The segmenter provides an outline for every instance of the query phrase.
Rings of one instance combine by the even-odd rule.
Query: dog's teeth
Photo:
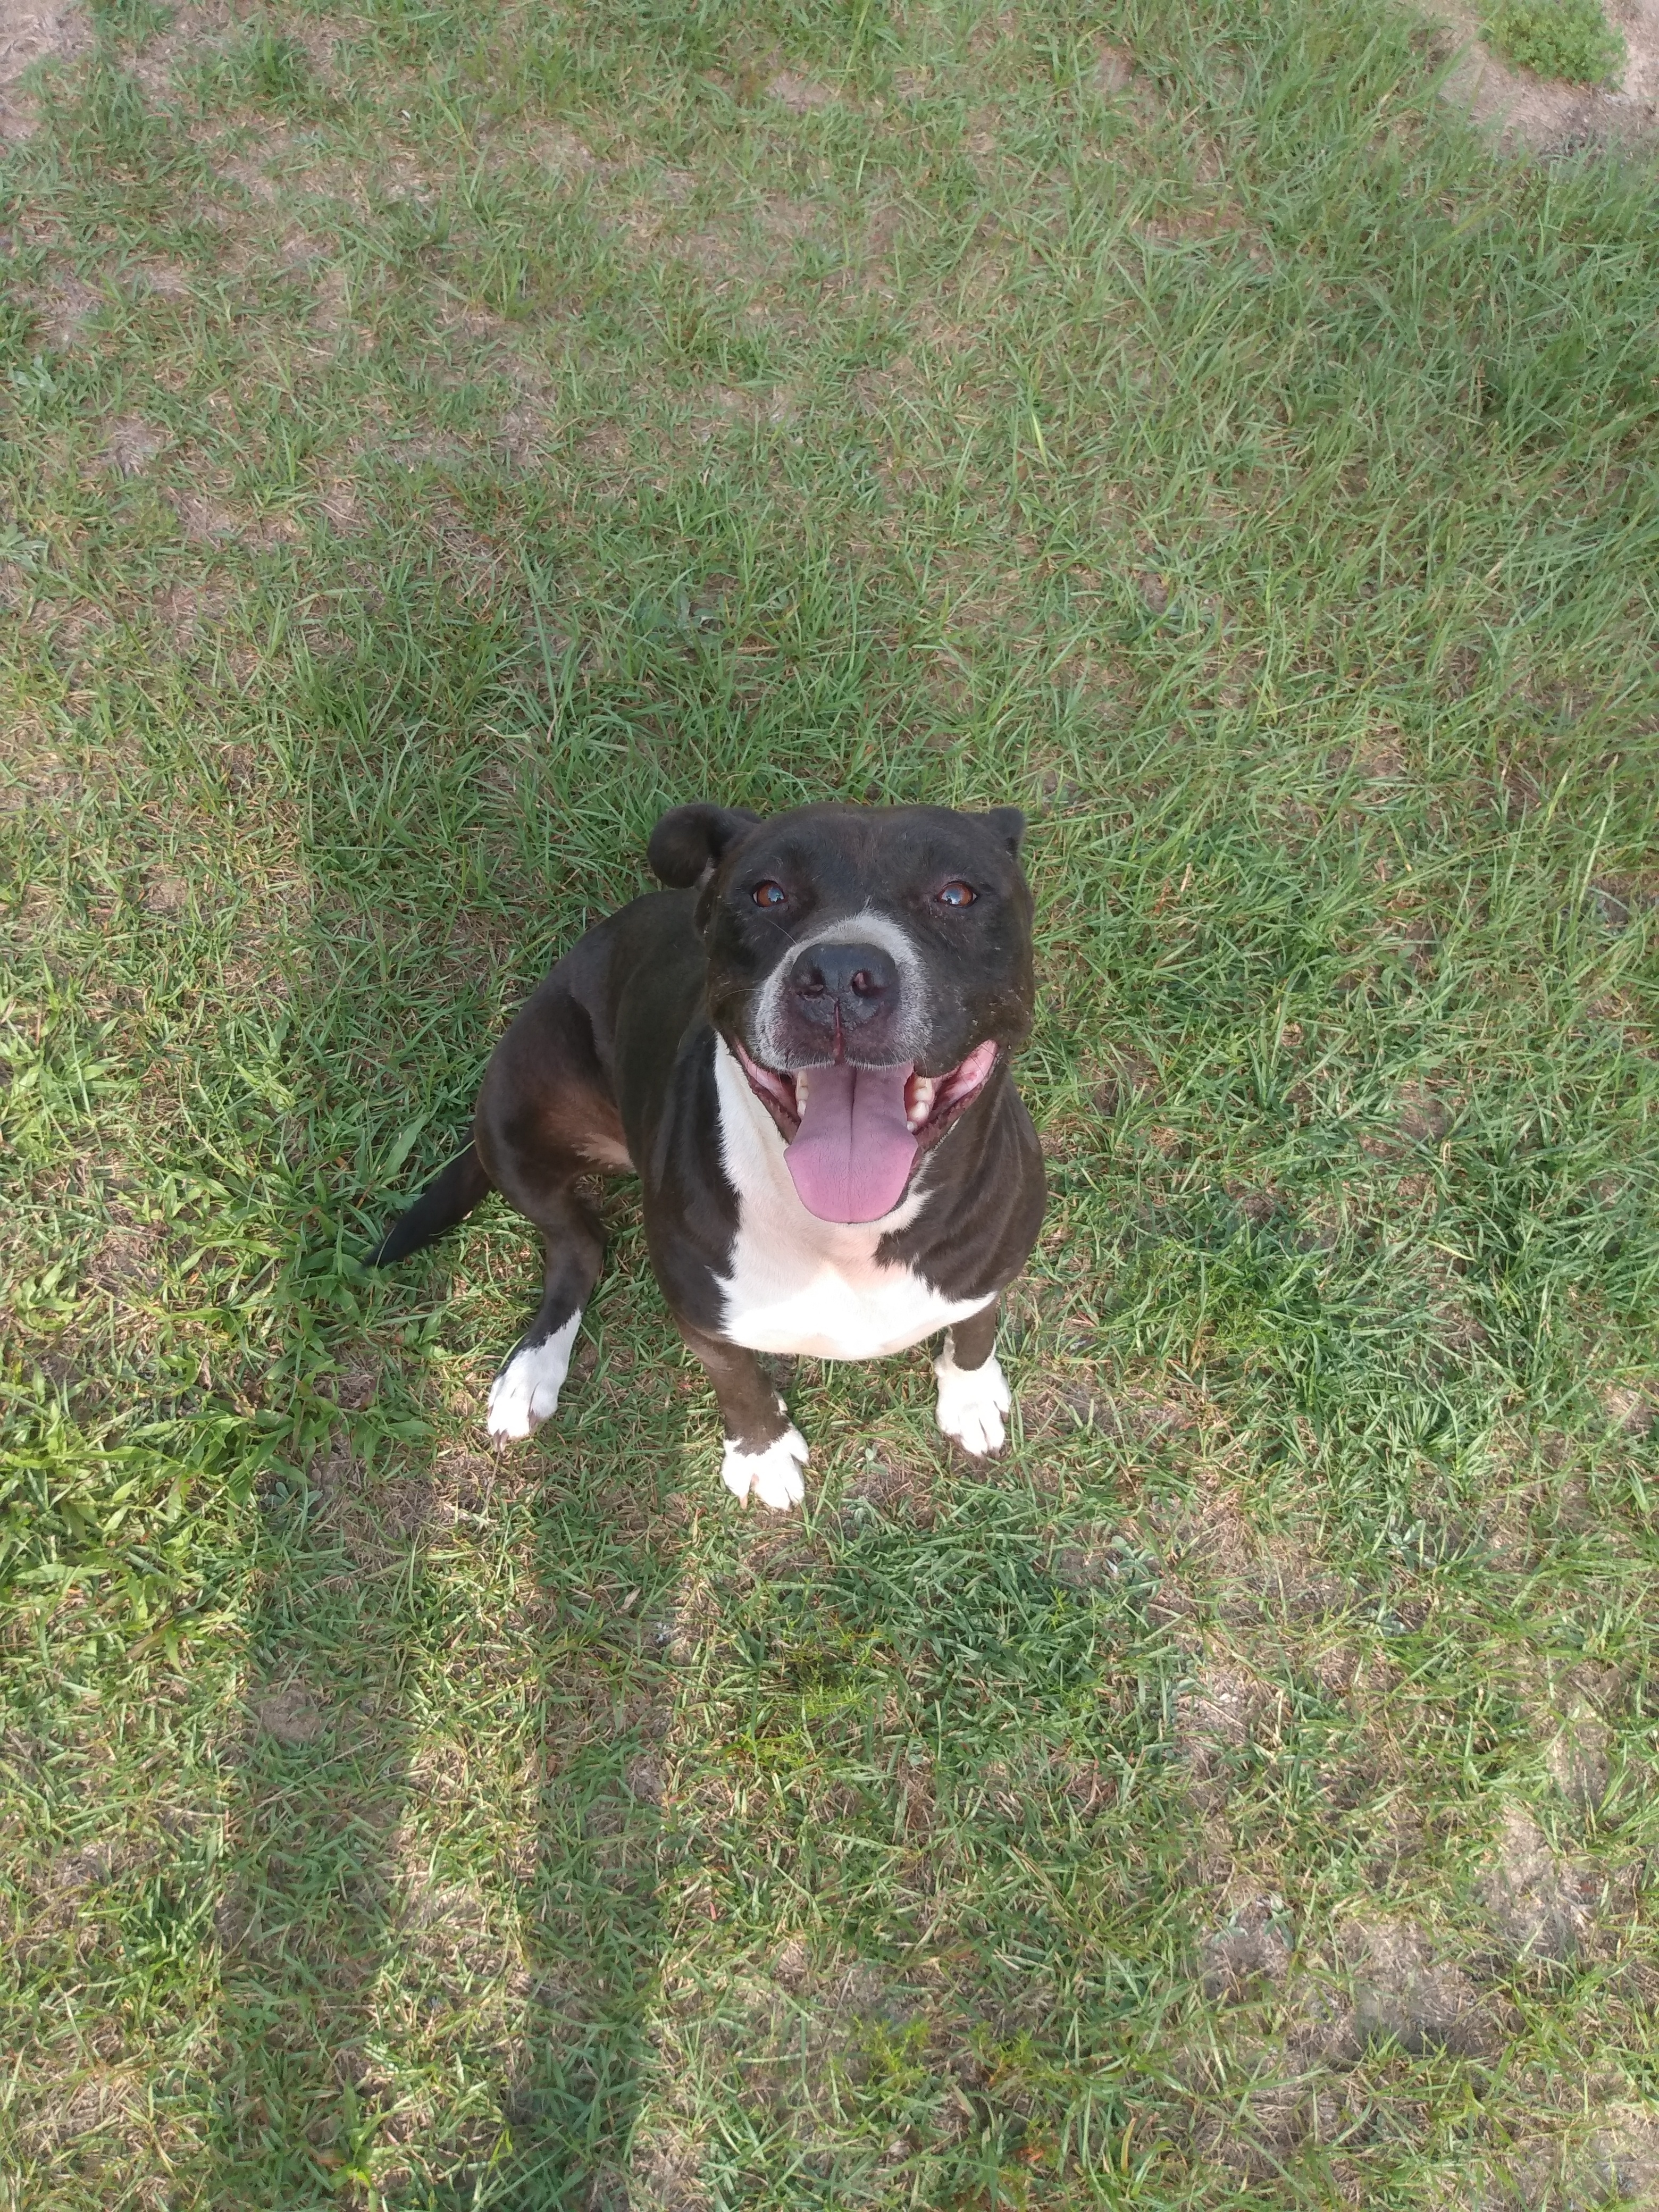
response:
[[[933,1079],[924,1077],[912,1079],[908,1103],[907,1126],[914,1134],[925,1122],[930,1113],[935,1089]]]
[[[798,1116],[804,1116],[808,1093],[808,1084],[805,1075],[799,1073],[794,1077],[795,1094],[795,1109]]]

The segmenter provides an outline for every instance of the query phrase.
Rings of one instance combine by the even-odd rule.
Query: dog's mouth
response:
[[[746,1079],[786,1139],[786,1161],[802,1204],[820,1218],[848,1224],[877,1219],[897,1205],[921,1154],[933,1146],[986,1086],[998,1058],[996,1042],[986,1040],[954,1067],[933,1077],[917,1072],[913,1062],[872,1068],[840,1061],[794,1071],[773,1070],[756,1062],[734,1037],[731,1045]]]

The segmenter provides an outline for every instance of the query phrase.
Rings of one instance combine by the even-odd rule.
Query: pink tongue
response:
[[[805,1075],[806,1101],[799,1130],[787,1149],[786,1160],[800,1200],[813,1215],[832,1222],[855,1223],[876,1219],[892,1209],[901,1197],[917,1151],[917,1141],[906,1125],[903,1092],[914,1063],[872,1070],[840,1064],[811,1068]]]

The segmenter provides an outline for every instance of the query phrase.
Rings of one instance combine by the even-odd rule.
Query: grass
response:
[[[1596,83],[1615,76],[1625,57],[1622,40],[1611,29],[1599,0],[1500,0],[1483,18],[1482,29],[1488,42],[1510,63],[1541,76],[1573,82]]]
[[[1500,160],[1437,100],[1429,41],[1368,0],[1026,8],[434,4],[195,15],[121,0],[34,88],[40,124],[2,167],[6,961],[0,1869],[5,1899],[0,2203],[32,2208],[1566,2206],[1641,2197],[1659,2182],[1656,1938],[1656,814],[1659,185],[1641,166]],[[804,1517],[744,1516],[720,1490],[713,1403],[671,1340],[626,1185],[566,1408],[532,1447],[487,1455],[482,1400],[532,1299],[533,1255],[501,1211],[390,1281],[361,1271],[365,1240],[453,1141],[494,1035],[556,948],[636,887],[657,810],[692,796],[778,807],[823,793],[1029,807],[1044,1010],[1021,1077],[1049,1155],[1051,1214],[1004,1332],[1019,1427],[1003,1462],[953,1460],[932,1428],[926,1363],[796,1367],[787,1388],[816,1462]]]

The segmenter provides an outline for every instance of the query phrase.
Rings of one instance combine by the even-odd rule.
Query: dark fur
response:
[[[1031,1018],[1030,897],[1016,861],[1023,817],[1011,809],[972,817],[938,809],[805,808],[766,823],[740,811],[696,805],[664,816],[649,841],[651,866],[672,889],[640,897],[589,931],[538,987],[497,1047],[481,1087],[471,1145],[422,1193],[372,1256],[386,1266],[432,1242],[495,1188],[543,1231],[548,1255],[544,1298],[522,1343],[540,1344],[586,1302],[602,1265],[599,1225],[577,1185],[593,1172],[621,1171],[623,1147],[640,1176],[647,1243],[662,1291],[685,1337],[711,1372],[730,1437],[761,1450],[787,1425],[751,1352],[723,1341],[721,1289],[736,1235],[738,1200],[721,1166],[714,1069],[715,1026],[739,1037],[757,980],[779,957],[779,923],[755,906],[745,887],[761,877],[791,882],[793,942],[810,942],[814,898],[844,912],[851,887],[888,898],[889,886],[971,871],[984,896],[963,915],[935,912],[920,890],[903,922],[929,950],[933,1046],[921,1072],[943,1073],[987,1036],[1004,1048],[990,1079],[951,1127],[920,1218],[882,1243],[878,1258],[908,1264],[951,1299],[986,1298],[988,1310],[952,1330],[957,1364],[972,1369],[991,1354],[997,1295],[1022,1267],[1040,1229],[1043,1168],[1034,1130],[1010,1078],[1006,1054],[1025,1039]]]

